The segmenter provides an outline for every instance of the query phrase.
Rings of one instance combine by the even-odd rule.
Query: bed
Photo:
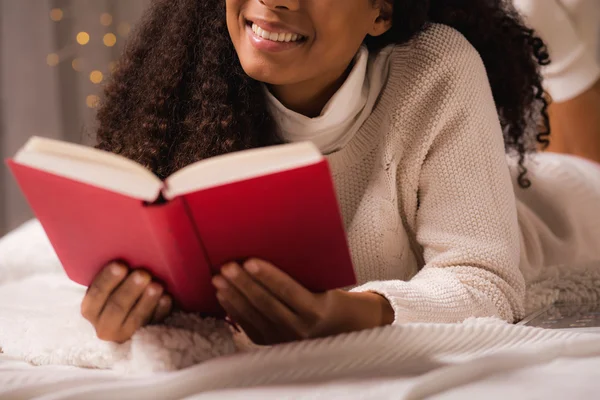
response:
[[[573,331],[547,330],[513,325],[494,319],[471,319],[459,324],[405,324],[324,339],[258,349],[235,337],[227,325],[187,315],[173,315],[166,325],[143,328],[127,343],[118,345],[98,340],[89,324],[79,316],[78,309],[84,289],[68,281],[37,223],[32,221],[0,241],[0,399],[138,399],[142,398],[181,399],[225,398],[230,399],[434,399],[495,398],[535,399],[596,398],[600,388],[600,335]],[[600,301],[600,265],[567,274],[548,269],[546,276],[530,279],[527,307],[533,309],[557,300]]]

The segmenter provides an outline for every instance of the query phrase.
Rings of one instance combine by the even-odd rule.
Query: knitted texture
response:
[[[503,142],[501,128],[484,66],[477,52],[460,33],[446,26],[433,25],[408,44],[396,47],[392,56],[388,81],[370,118],[344,148],[328,157],[332,170],[360,286],[352,290],[378,292],[389,300],[395,311],[395,322],[457,322],[469,317],[496,316],[511,322],[524,316],[525,276],[534,278],[541,268],[566,259],[572,263],[600,259],[600,218],[596,209],[600,201],[600,167],[577,159],[543,155],[531,164],[534,188],[516,193],[527,198],[527,202],[517,201]],[[549,244],[559,246],[562,257],[556,258],[548,250]],[[568,180],[569,192],[563,193],[559,185]]]

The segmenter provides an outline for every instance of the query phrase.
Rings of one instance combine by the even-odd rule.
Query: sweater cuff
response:
[[[600,67],[594,58],[591,50],[582,46],[579,52],[579,57],[572,61],[569,65],[562,68],[559,72],[552,69],[552,64],[543,70],[544,76],[544,84],[545,88],[552,98],[553,101],[557,103],[568,101],[578,96],[593,86],[600,77]]]

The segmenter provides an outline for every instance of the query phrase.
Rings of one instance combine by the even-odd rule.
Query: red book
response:
[[[256,257],[269,261],[310,290],[317,292],[353,285],[356,281],[337,200],[327,161],[311,143],[289,144],[234,153],[197,162],[177,172],[163,182],[139,164],[116,155],[80,145],[33,137],[8,164],[33,210],[46,232],[69,278],[80,284],[88,286],[101,269],[111,261],[122,260],[133,268],[144,268],[160,280],[182,309],[207,314],[222,313],[210,280],[224,263]]]

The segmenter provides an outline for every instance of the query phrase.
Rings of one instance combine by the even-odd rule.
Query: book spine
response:
[[[164,261],[162,269],[164,277],[158,277],[166,283],[166,288],[183,310],[211,314],[219,313],[220,309],[215,297],[215,291],[211,283],[212,273],[199,237],[182,198],[177,198],[163,204],[147,205],[145,211],[152,231],[160,246]]]

